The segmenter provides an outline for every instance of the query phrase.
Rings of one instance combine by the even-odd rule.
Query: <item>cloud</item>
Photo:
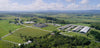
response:
[[[100,4],[98,4],[97,7],[100,8]]]
[[[74,3],[71,4],[70,3],[67,7],[67,8],[72,9],[78,8],[80,6]]]
[[[90,1],[86,0],[83,0],[79,3],[84,4],[86,4]]]
[[[37,0],[33,3],[28,5],[26,5],[15,3],[10,4],[10,6],[8,6],[12,9],[10,10],[22,10],[27,11],[28,10],[32,11],[33,10],[61,10],[63,6],[62,4],[58,3],[51,3],[49,4],[42,1],[44,0]]]
[[[67,4],[66,5],[62,3],[58,2],[59,0],[57,2],[47,3],[42,0],[35,0],[35,1],[32,1],[32,3],[26,5],[26,4],[21,4],[17,2],[11,2],[11,0],[0,0],[0,11],[35,11],[35,10],[84,10],[84,9],[95,9],[95,8],[100,8],[100,4],[96,5],[93,6],[93,5],[89,6],[84,3],[88,3],[88,0],[83,0],[80,2],[81,4],[76,4],[76,3],[73,3],[73,1],[75,1],[75,0],[66,0],[67,2],[72,2],[70,4]],[[81,4],[85,4],[85,5],[81,5]],[[67,5],[67,6],[66,6]]]
[[[65,0],[68,2],[75,2],[75,0]]]

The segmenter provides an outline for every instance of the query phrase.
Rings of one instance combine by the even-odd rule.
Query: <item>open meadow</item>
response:
[[[19,43],[24,43],[26,41],[22,41],[26,38],[21,38],[20,35],[28,37],[30,36],[31,37],[38,37],[43,36],[49,33],[50,32],[43,31],[38,29],[26,27],[26,28],[21,29],[17,31],[9,36],[6,37],[2,40],[7,40]],[[10,38],[10,39],[9,40],[9,38]]]
[[[9,24],[9,20],[0,20],[0,37],[1,37],[9,33],[10,30],[13,31],[24,26],[19,25],[11,24]]]

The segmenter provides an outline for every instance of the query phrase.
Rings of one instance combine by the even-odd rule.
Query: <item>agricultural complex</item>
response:
[[[63,14],[62,13],[51,15],[48,14],[49,15],[45,16],[47,14],[41,14],[42,16],[41,15],[40,17],[40,13],[34,14],[28,14],[28,16],[24,15],[26,16],[22,15],[25,13],[20,14],[19,13],[17,17],[17,15],[13,13],[13,15],[12,15],[9,13],[6,15],[5,14],[7,13],[1,15],[4,15],[6,16],[5,17],[0,16],[0,43],[0,48],[9,48],[18,47],[22,48],[20,47],[25,46],[27,45],[27,48],[28,48],[28,45],[33,45],[36,47],[37,46],[42,46],[44,48],[46,47],[49,48],[48,45],[52,45],[54,48],[58,46],[59,47],[61,43],[63,48],[65,46],[69,46],[68,42],[72,44],[69,44],[75,47],[76,46],[78,48],[78,47],[82,47],[83,44],[85,48],[86,47],[88,46],[88,47],[92,45],[95,47],[93,44],[96,44],[98,48],[100,44],[99,40],[100,41],[99,37],[98,36],[100,35],[99,24],[100,23],[98,23],[100,19],[98,15],[94,15],[97,17],[94,17],[95,19],[96,20],[92,22],[93,18],[93,16],[92,17],[88,16],[88,18],[91,18],[87,21],[84,20],[76,21],[77,20],[75,19],[80,17],[75,14]],[[71,15],[74,15],[75,18],[73,19],[65,19],[68,18],[74,17]],[[79,18],[87,19],[87,17],[85,16],[83,16]],[[84,15],[83,13],[82,15]],[[63,17],[63,21],[62,19]],[[49,44],[47,44],[48,42]],[[57,46],[55,46],[56,44]],[[71,21],[72,20],[74,21]],[[80,40],[81,39],[83,40]],[[73,40],[75,41],[72,41]],[[64,42],[61,42],[62,41]],[[77,42],[78,41],[80,42]],[[75,44],[76,43],[78,44]]]

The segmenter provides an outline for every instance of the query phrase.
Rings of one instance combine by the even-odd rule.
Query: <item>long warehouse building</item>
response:
[[[77,32],[83,28],[83,26],[78,26],[71,31],[76,32]]]
[[[78,25],[72,25],[72,26],[66,29],[65,31],[69,31],[73,28],[77,26]]]
[[[80,33],[87,33],[89,31],[90,27],[85,26],[81,31],[80,29]]]
[[[72,25],[70,24],[68,25],[66,25],[59,28],[59,30],[64,30],[66,28],[70,27]]]

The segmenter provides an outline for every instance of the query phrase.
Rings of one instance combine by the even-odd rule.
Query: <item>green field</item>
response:
[[[58,14],[57,14],[55,15],[49,15],[49,17],[57,18],[58,19],[68,21],[75,22],[73,21],[78,22],[100,22],[100,16],[96,15],[91,16],[90,14],[82,14],[80,15],[82,16],[77,16],[81,14]],[[84,16],[87,15],[89,16]]]
[[[21,29],[17,31],[11,35],[4,38],[4,40],[7,40],[19,43],[23,43],[24,41],[23,42],[24,38],[23,40],[20,36],[21,33],[24,37],[25,36],[38,37],[48,34],[50,32],[43,31],[38,29],[28,28],[25,28]],[[9,38],[10,38],[10,39],[9,40]]]
[[[33,26],[33,24],[23,24],[29,26]]]
[[[64,34],[74,36],[83,36],[87,37],[86,34],[79,33],[75,32],[61,32]]]
[[[14,45],[11,43],[10,43],[0,40],[0,48],[10,48]]]
[[[42,29],[46,30],[51,31],[57,30],[58,27],[53,26],[55,25],[49,25],[49,23],[47,27],[40,28]],[[36,27],[32,24],[25,24],[23,25],[32,26],[36,28],[38,28],[40,27]]]
[[[81,23],[77,23],[74,25],[79,25],[86,26],[90,26],[90,24],[85,24]]]
[[[13,24],[9,24],[9,21],[7,20],[0,20],[0,37],[1,37],[9,33],[9,30],[14,31],[14,30],[19,28],[23,26]]]
[[[53,25],[48,25],[48,26],[41,29],[52,31],[57,30],[57,29],[58,28]]]

